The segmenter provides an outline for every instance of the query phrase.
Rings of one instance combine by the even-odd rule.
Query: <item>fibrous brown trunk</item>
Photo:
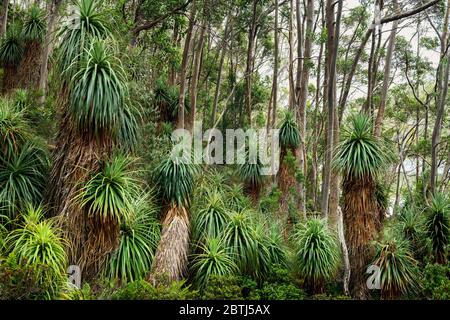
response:
[[[69,263],[79,265],[84,278],[91,278],[103,267],[109,254],[117,247],[119,239],[119,223],[114,219],[102,220],[98,217],[88,215],[86,210],[81,207],[79,201],[75,200],[81,186],[89,180],[91,172],[97,172],[102,161],[111,154],[113,143],[108,134],[96,137],[86,133],[79,132],[73,125],[73,120],[67,112],[62,111],[62,115],[55,148],[52,156],[53,160],[46,197],[52,215],[62,217],[62,227],[70,244],[68,253]]]
[[[167,211],[162,222],[163,227],[161,237],[156,252],[151,272],[148,278],[153,285],[168,285],[172,282],[181,280],[186,270],[188,258],[190,224],[189,223],[189,215],[187,209],[181,206],[172,204],[168,206]]]
[[[350,177],[345,177],[343,183],[343,217],[346,243],[348,246],[351,271],[350,282],[350,290],[354,298],[361,299],[366,299],[368,294],[365,273],[373,255],[371,243],[375,239],[376,235],[378,215],[376,202],[374,198],[375,184],[371,177],[365,177],[361,179],[357,179]]]

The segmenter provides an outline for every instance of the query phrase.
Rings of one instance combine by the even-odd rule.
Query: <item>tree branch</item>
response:
[[[142,25],[138,26],[131,30],[131,31],[136,37],[141,31],[150,29],[154,27],[158,24],[174,14],[184,10],[192,1],[193,0],[187,0],[185,3],[179,6],[174,8],[170,11],[154,20],[148,22]]]

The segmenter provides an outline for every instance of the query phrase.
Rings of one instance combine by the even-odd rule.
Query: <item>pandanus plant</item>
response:
[[[24,55],[19,67],[20,87],[32,89],[37,89],[38,87],[40,71],[40,64],[42,45],[45,35],[46,29],[45,12],[36,5],[32,5],[27,12],[25,17],[22,31],[24,43]]]
[[[243,164],[239,164],[238,168],[239,174],[244,183],[244,189],[245,193],[249,196],[253,203],[256,204],[260,197],[261,190],[265,181],[265,177],[263,174],[263,170],[264,166],[261,161],[258,151],[256,155],[252,156],[248,149],[246,152],[245,161]]]
[[[278,183],[281,193],[280,201],[281,207],[280,212],[287,213],[289,194],[290,190],[295,184],[295,149],[300,145],[300,133],[296,122],[291,113],[287,113],[280,129],[279,136],[279,140],[281,148],[280,157],[280,167],[278,175]],[[284,223],[286,223],[288,218],[286,214],[282,218]]]
[[[435,263],[446,265],[447,262],[449,240],[450,234],[450,202],[444,194],[440,193],[436,193],[433,197],[426,214],[425,223],[426,235],[431,241],[431,252]]]
[[[162,227],[161,238],[158,245],[150,274],[148,279],[155,284],[169,284],[170,282],[180,280],[183,276],[187,269],[188,255],[190,236],[190,216],[189,212],[190,200],[194,182],[194,177],[196,170],[194,166],[184,159],[175,157],[169,156],[155,169],[154,176],[156,184],[158,188],[163,207],[162,218]]]
[[[331,280],[336,274],[340,259],[340,254],[338,242],[334,234],[327,226],[326,220],[316,218],[312,218],[297,226],[292,238],[294,246],[294,255],[295,265],[299,274],[305,279],[308,289],[315,294],[323,292],[326,280]]]
[[[370,244],[375,238],[379,229],[380,219],[378,204],[376,197],[376,178],[391,160],[391,155],[382,141],[376,139],[372,133],[372,123],[371,118],[363,114],[358,114],[350,118],[350,126],[344,129],[343,139],[338,146],[333,161],[334,169],[339,171],[343,177],[343,216],[346,240],[349,250],[349,257],[351,269],[351,276],[350,280],[351,290],[354,297],[364,299],[367,295],[365,273],[372,257],[373,251]]]
[[[57,50],[57,67],[60,72],[61,80],[59,103],[60,126],[57,135],[56,147],[53,154],[53,166],[51,171],[47,199],[54,215],[60,215],[66,218],[64,228],[71,244],[69,255],[70,263],[79,264],[85,276],[93,276],[101,267],[110,253],[117,247],[119,239],[119,215],[127,213],[120,206],[127,205],[123,201],[112,206],[106,205],[100,212],[90,205],[86,206],[79,198],[80,187],[86,184],[92,177],[101,172],[106,175],[122,169],[129,170],[118,165],[108,169],[108,162],[111,158],[113,148],[119,144],[124,147],[131,145],[135,141],[137,129],[134,114],[127,102],[128,98],[127,82],[123,68],[108,44],[113,41],[100,40],[111,36],[105,22],[105,14],[100,11],[98,0],[81,0],[77,3],[79,14],[79,23],[76,28],[65,24],[59,33],[61,42]],[[94,192],[92,201],[96,201]],[[93,243],[98,239],[98,244]]]
[[[387,232],[381,241],[375,243],[376,250],[374,264],[380,268],[380,281],[382,298],[387,299],[393,299],[398,298],[408,293],[416,292],[420,287],[419,281],[420,277],[420,273],[418,267],[418,263],[414,258],[409,241],[400,237],[395,237]]]
[[[0,48],[0,62],[4,70],[3,75],[3,81],[2,92],[3,94],[7,93],[13,89],[16,88],[19,82],[18,72],[18,68],[24,54],[24,41],[22,31],[22,26],[14,22],[9,28],[6,33],[5,37],[1,39]]]
[[[48,169],[48,157],[45,148],[40,147],[38,142],[33,139],[32,131],[29,124],[26,120],[24,111],[19,111],[17,107],[8,99],[1,99],[0,102],[0,205],[0,213],[3,212],[13,218],[22,207],[29,203],[37,204],[41,202]]]

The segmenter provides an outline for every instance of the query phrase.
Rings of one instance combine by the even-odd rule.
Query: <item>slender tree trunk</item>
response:
[[[298,97],[297,99],[298,103],[298,112],[299,116],[298,119],[300,135],[300,142],[298,154],[299,155],[298,160],[299,169],[303,172],[304,177],[306,177],[306,132],[307,134],[306,125],[306,108],[308,93],[309,75],[312,62],[311,55],[311,51],[313,31],[314,1],[312,0],[308,0],[306,8],[306,25],[304,41],[303,68],[302,66]],[[299,182],[298,187],[298,207],[302,212],[306,212],[306,201],[304,183]]]
[[[189,54],[194,25],[195,25],[196,5],[196,1],[194,0],[192,4],[191,10],[189,16],[189,24],[186,36],[185,41],[183,52],[181,68],[180,73],[180,88],[178,106],[178,128],[185,128],[185,101],[186,87],[187,67],[189,59]]]
[[[2,4],[1,19],[0,24],[1,22],[0,29],[0,38],[4,36],[6,34],[8,17],[8,12],[9,0],[3,0]]]
[[[324,46],[322,41],[320,44],[319,55],[317,61],[316,89],[315,98],[314,126],[313,132],[312,155],[312,169],[311,167],[312,175],[312,198],[314,202],[314,210],[316,211],[318,207],[318,160],[317,149],[319,142],[319,133],[322,123],[319,119],[318,115],[319,113],[320,97],[320,86],[321,78],[322,62],[323,50]],[[322,29],[324,26],[324,21],[322,21]],[[323,13],[323,6],[321,6],[321,10]]]
[[[388,88],[390,81],[390,74],[392,62],[393,53],[395,49],[395,41],[398,24],[399,20],[394,20],[390,36],[386,57],[383,82],[381,94],[380,104],[375,122],[375,126],[374,133],[375,137],[379,138],[381,135],[381,131],[382,121],[384,117],[384,113],[387,101],[387,96]],[[395,0],[394,5],[397,6],[397,2]]]
[[[440,40],[441,44],[441,52],[438,76],[438,85],[437,87],[438,93],[436,101],[436,120],[432,135],[431,165],[430,182],[430,189],[433,195],[436,189],[438,153],[442,123],[448,89],[450,65],[450,52],[446,55],[448,31],[450,8],[450,0],[448,0],[446,8],[443,29]]]
[[[211,119],[211,125],[215,126],[214,125],[216,120],[216,116],[218,107],[218,103],[220,95],[220,90],[222,78],[222,71],[225,58],[227,50],[227,42],[230,25],[230,16],[227,16],[225,24],[224,36],[223,37],[221,45],[221,53],[219,65],[217,82],[216,84],[214,96],[213,107]]]
[[[294,111],[295,101],[295,94],[294,71],[294,55],[293,51],[294,41],[293,27],[294,11],[294,4],[293,0],[290,0],[289,13],[289,28],[288,32],[289,54],[288,66],[289,88],[289,109],[292,113]]]
[[[327,100],[328,121],[327,122],[327,143],[325,153],[325,157],[322,195],[321,210],[324,216],[328,217],[329,196],[331,175],[331,170],[332,152],[334,140],[334,124],[335,92],[336,70],[337,49],[339,44],[340,21],[342,9],[342,0],[338,1],[337,22],[335,27],[334,24],[334,9],[332,0],[326,0],[326,24],[328,32],[327,39],[327,51],[329,66],[328,77]]]
[[[274,0],[275,9],[274,36],[274,67],[273,74],[272,93],[273,91],[272,98],[272,116],[271,125],[273,129],[276,125],[277,104],[278,94],[278,70],[279,56],[278,52],[279,50],[278,27],[278,0]]]
[[[203,23],[202,23],[197,47],[195,51],[195,57],[193,63],[193,69],[192,80],[190,88],[190,108],[189,119],[187,127],[191,132],[194,127],[196,109],[197,99],[198,81],[199,79],[201,63],[203,54],[203,50],[205,35],[205,31],[207,27],[207,15],[204,11]],[[205,2],[205,8],[208,6],[207,2]]]
[[[59,11],[60,8],[63,2],[62,0],[53,0],[49,7],[49,11],[47,21],[47,28],[41,55],[41,61],[39,81],[39,90],[42,95],[38,98],[42,104],[45,100],[48,78],[48,63],[53,47],[53,42],[55,34],[55,28]]]
[[[440,141],[441,132],[442,126],[442,122],[445,108],[449,82],[450,62],[450,53],[444,58],[445,62],[440,66],[445,69],[443,76],[444,77],[440,91],[439,99],[439,103],[437,107],[437,112],[435,125],[433,130],[432,139],[431,167],[430,180],[430,188],[432,193],[434,194],[436,189],[437,180],[438,162],[438,152]]]
[[[247,115],[247,121],[249,126],[251,127],[252,97],[252,79],[253,63],[253,59],[254,43],[256,35],[256,20],[258,0],[253,0],[252,5],[252,15],[248,33],[248,38],[247,57],[245,75],[245,82],[246,86],[245,95],[245,103]]]

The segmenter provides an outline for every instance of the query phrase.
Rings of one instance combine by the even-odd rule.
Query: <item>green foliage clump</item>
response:
[[[243,300],[242,289],[240,282],[238,281],[239,277],[237,276],[230,276],[212,275],[209,280],[202,293],[202,299],[209,300]]]
[[[297,148],[300,143],[300,132],[297,125],[296,121],[291,113],[286,113],[285,118],[281,126],[279,134],[280,145],[285,148]]]
[[[336,237],[332,231],[328,227],[325,219],[312,218],[298,225],[292,238],[294,245],[294,261],[299,274],[304,278],[313,291],[321,291],[326,281],[332,278],[336,274],[340,258],[340,252]]]
[[[426,234],[431,242],[431,253],[436,263],[445,264],[447,260],[450,231],[450,202],[442,193],[437,193],[433,198],[431,203],[427,210],[425,221]]]
[[[179,158],[174,159],[169,155],[166,159],[161,162],[156,168],[154,172],[154,179],[158,189],[160,197],[164,204],[174,203],[178,205],[183,206],[188,204],[190,195],[191,195],[194,183],[194,178],[196,171],[194,166]]]
[[[15,66],[21,61],[24,54],[23,40],[22,31],[22,25],[15,23],[9,27],[5,36],[0,43],[0,61],[3,66]]]
[[[227,249],[219,238],[207,238],[204,243],[200,248],[201,252],[195,255],[193,259],[191,269],[196,287],[202,289],[208,284],[210,277],[214,275],[225,276],[230,276],[236,273],[238,269],[234,259],[227,253]]]
[[[32,145],[26,144],[18,154],[14,153],[8,158],[0,158],[0,205],[6,207],[10,216],[13,216],[15,211],[22,208],[28,203],[37,204],[42,200],[42,194],[45,187],[46,178],[46,174],[49,165],[47,155],[44,150]]]
[[[130,158],[122,155],[117,155],[104,164],[100,171],[93,176],[80,190],[76,198],[80,202],[81,206],[87,208],[89,215],[96,216],[105,221],[109,219],[114,218],[120,222],[129,218],[133,209],[133,201],[137,196],[137,192],[139,187],[137,181],[134,177],[134,173],[131,169],[133,162]]]
[[[262,285],[260,289],[258,289],[260,299],[267,300],[301,300],[305,298],[305,294],[295,281],[289,271],[283,266],[278,264],[274,264],[271,268],[270,272],[265,280]]]
[[[197,205],[193,211],[193,239],[201,241],[200,240],[207,238],[218,238],[231,218],[228,213],[223,202],[222,194],[218,191],[207,191],[206,199]]]
[[[15,262],[15,266],[19,266],[32,269],[35,280],[37,285],[45,289],[49,296],[55,295],[65,282],[65,271],[67,260],[65,249],[67,244],[64,238],[60,236],[61,232],[55,225],[54,220],[43,220],[43,212],[42,208],[36,208],[30,205],[25,212],[22,212],[23,222],[7,236],[6,243],[11,256]]]
[[[143,280],[128,283],[111,294],[110,298],[113,300],[191,300],[198,296],[196,291],[192,291],[190,287],[186,286],[184,281],[173,282],[168,286],[159,286],[155,287]]]
[[[380,170],[386,166],[392,158],[392,154],[386,146],[375,138],[372,131],[372,122],[371,118],[364,114],[358,114],[350,117],[350,126],[343,129],[343,141],[337,147],[337,151],[333,160],[333,166],[345,175],[357,179],[369,177],[376,177]]]
[[[373,264],[380,267],[381,277],[381,293],[383,298],[395,298],[410,293],[418,292],[420,285],[420,279],[421,275],[416,260],[415,260],[411,251],[409,242],[401,237],[395,237],[387,232],[383,240],[375,243],[376,250],[375,259]]]
[[[132,204],[132,211],[130,217],[124,220],[120,227],[120,237],[119,246],[112,255],[106,269],[106,273],[110,279],[119,279],[123,282],[140,280],[145,277],[150,270],[158,242],[160,238],[160,225],[156,218],[156,214],[157,208],[153,205],[153,201],[149,196],[144,194],[139,196]]]
[[[424,269],[424,282],[423,280],[424,288],[424,293],[427,299],[438,300],[450,300],[450,267],[437,264],[427,264]]]
[[[43,41],[45,35],[46,27],[45,14],[43,10],[36,5],[32,5],[28,11],[26,15],[23,27],[23,38],[27,41],[39,41],[39,42]]]
[[[60,282],[56,287],[54,282],[48,281],[42,281],[41,276],[44,274],[48,273],[49,267],[43,264],[30,264],[25,260],[19,260],[15,254],[11,254],[5,259],[0,259],[0,300],[33,300],[50,299],[56,297],[56,292],[62,284]]]

